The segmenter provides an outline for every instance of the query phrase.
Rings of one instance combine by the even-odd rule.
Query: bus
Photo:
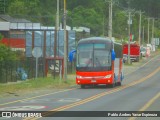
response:
[[[119,43],[114,42],[111,40],[107,38],[99,37],[91,37],[89,38],[82,39],[78,42],[77,46],[76,55],[76,83],[82,87],[80,88],[84,88],[88,85],[96,85],[103,84],[113,88],[114,87],[117,85],[119,85],[120,86],[124,76],[122,66],[123,68],[123,58],[122,45]]]

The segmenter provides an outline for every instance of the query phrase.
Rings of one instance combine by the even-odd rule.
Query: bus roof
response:
[[[83,43],[97,43],[99,41],[106,43],[107,42],[108,43],[112,43],[112,41],[106,38],[102,37],[90,37],[88,38],[80,39],[80,42],[79,40],[78,44]]]

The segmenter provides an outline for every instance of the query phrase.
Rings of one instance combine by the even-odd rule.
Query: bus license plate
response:
[[[91,80],[92,83],[95,83],[97,81],[95,80]]]

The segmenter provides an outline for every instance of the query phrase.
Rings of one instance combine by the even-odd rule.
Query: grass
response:
[[[127,63],[124,63],[124,65],[128,66],[132,66],[132,62],[131,64]]]
[[[25,81],[16,82],[14,83],[0,84],[0,95],[4,94],[5,93],[12,93],[26,91],[30,91],[40,89],[57,89],[66,88],[70,86],[75,85],[75,79],[72,75],[72,77],[70,77],[67,81],[61,80],[58,78],[53,79],[53,77],[40,78],[27,80]]]

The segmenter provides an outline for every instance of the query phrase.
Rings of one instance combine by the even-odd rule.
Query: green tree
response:
[[[8,60],[6,61],[11,60],[17,60],[17,56],[16,56],[15,52],[11,51],[11,49],[3,44],[2,45],[1,41],[3,37],[2,33],[1,35],[0,33],[0,63],[1,61],[5,61]]]
[[[3,44],[0,43],[0,61],[8,61],[17,60],[17,56],[16,56],[15,52],[11,51],[11,49]]]
[[[3,36],[0,32],[0,42],[2,40]]]
[[[79,27],[80,26],[84,26],[90,28],[93,34],[96,35],[100,35],[102,34],[103,22],[103,17],[102,17],[103,15],[102,14],[98,14],[96,10],[93,8],[84,8],[83,6],[79,6],[74,9],[73,10],[73,11],[68,13],[71,18],[73,23],[72,22],[73,26]]]
[[[108,6],[109,2],[105,0],[67,0],[67,12],[68,10],[67,19],[67,25],[74,26],[82,26],[91,28],[91,34],[94,35],[102,35],[104,32],[106,36],[107,35],[108,27],[108,11],[109,13]],[[18,15],[29,20],[33,22],[39,22],[44,25],[52,26],[55,25],[56,11],[57,0],[7,0],[8,2],[8,13],[13,16]],[[114,4],[113,7],[113,35],[117,37],[120,36],[128,35],[126,29],[128,28],[127,25],[127,20],[128,18],[124,15],[122,14],[122,10],[123,11],[130,7],[131,8],[136,10],[134,11],[141,10],[144,12],[144,17],[156,17],[156,18],[160,17],[160,1],[158,0],[119,0],[119,4]],[[136,35],[137,37],[138,33],[138,30],[139,18],[138,14],[133,17],[133,24],[131,29]],[[60,0],[60,17],[61,15],[60,21],[63,17],[63,0]],[[160,31],[157,26],[158,26],[159,22],[158,21],[155,25],[155,30],[156,28],[155,34],[157,35]],[[142,26],[146,26],[144,27],[147,28],[147,20],[142,21]]]
[[[17,14],[26,15],[27,11],[26,6],[24,1],[20,0],[15,0],[11,2],[10,5],[8,9],[8,13],[12,15],[12,14],[15,15]]]

